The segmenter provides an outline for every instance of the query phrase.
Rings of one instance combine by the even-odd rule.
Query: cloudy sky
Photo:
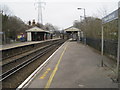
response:
[[[50,23],[57,26],[62,29],[66,28],[71,26],[75,20],[80,20],[80,16],[82,16],[84,15],[83,10],[77,10],[78,7],[83,8],[85,8],[86,12],[86,16],[92,16],[102,18],[105,14],[109,14],[110,13],[118,8],[118,3],[120,0],[41,0],[41,2],[45,2],[45,4],[43,4],[43,24],[48,23]],[[28,22],[29,20],[33,20],[34,18],[37,22],[38,18],[37,11],[37,4],[38,0],[0,0],[0,3],[3,5],[7,5],[13,13],[15,15],[21,18],[24,22]],[[104,12],[107,11],[106,13]]]

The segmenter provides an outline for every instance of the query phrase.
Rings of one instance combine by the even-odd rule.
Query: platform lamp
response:
[[[86,24],[86,12],[85,8],[78,8],[76,9],[81,10],[83,9],[84,11],[84,18]],[[86,46],[86,35],[85,35],[84,36],[84,43]],[[84,35],[85,33],[84,31]],[[80,17],[81,17],[81,16],[80,15]]]
[[[78,8],[76,9],[81,10],[83,9],[84,11],[84,19],[86,19],[86,13],[85,8]]]

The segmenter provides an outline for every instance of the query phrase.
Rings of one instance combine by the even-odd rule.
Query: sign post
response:
[[[104,47],[104,29],[103,24],[107,23],[116,19],[118,19],[118,10],[115,10],[115,11],[108,15],[102,18],[102,23],[101,27],[102,25],[101,36],[101,52],[102,58],[101,63],[101,67],[103,67],[103,61]],[[118,66],[119,66],[119,65],[118,64]]]
[[[119,84],[120,80],[120,2],[118,2],[118,10],[116,10],[110,14],[108,15],[103,18],[102,17],[102,22],[103,24],[108,23],[111,21],[116,20],[114,19],[118,19],[118,42],[117,55],[117,60],[116,73],[116,79],[118,82]],[[101,49],[102,47],[101,51],[102,56],[103,54],[103,25],[102,27],[102,46]]]

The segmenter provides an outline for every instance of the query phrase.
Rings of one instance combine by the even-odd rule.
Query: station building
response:
[[[32,28],[31,28],[27,30],[26,29],[27,37],[27,41],[40,41],[48,39],[49,35],[49,31],[44,30],[36,26]]]

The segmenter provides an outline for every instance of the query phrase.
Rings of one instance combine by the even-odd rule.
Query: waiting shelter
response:
[[[27,30],[26,29],[27,35],[27,41],[39,41],[48,39],[48,37],[49,31],[47,31],[35,26],[36,27],[31,28]]]
[[[79,39],[80,41],[80,34],[81,30],[72,26],[73,27],[70,27],[66,29],[63,30],[67,33],[68,38],[72,38],[72,40],[76,40]]]

